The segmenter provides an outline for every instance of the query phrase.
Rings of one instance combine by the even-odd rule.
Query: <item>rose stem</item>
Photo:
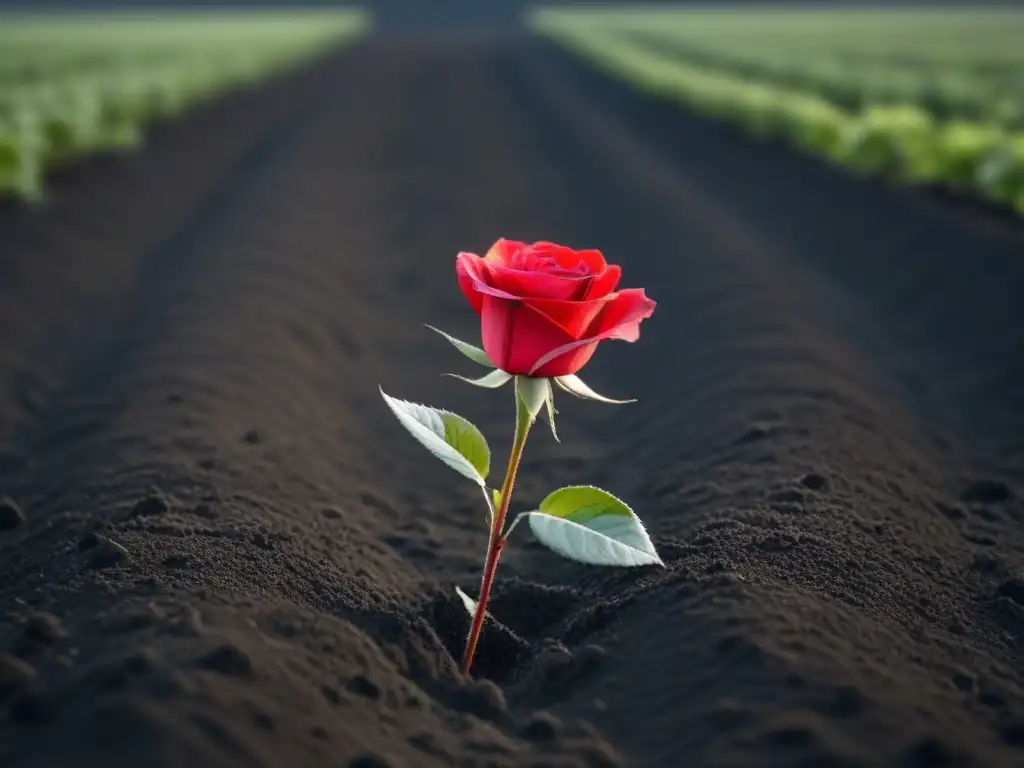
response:
[[[500,499],[491,526],[486,558],[482,576],[480,594],[469,632],[461,667],[462,676],[468,676],[484,621],[488,601],[501,550],[504,542],[503,531],[515,480],[532,420],[529,410],[522,401],[517,388],[516,393],[516,430],[508,465],[500,493]]]

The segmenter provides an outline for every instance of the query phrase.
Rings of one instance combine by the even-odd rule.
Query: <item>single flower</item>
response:
[[[631,342],[638,340],[640,323],[652,315],[656,305],[641,288],[616,290],[621,276],[620,266],[607,264],[600,250],[578,250],[548,242],[526,243],[499,238],[483,258],[466,251],[457,255],[456,268],[460,287],[481,319],[483,348],[494,365],[509,374],[548,378],[573,375],[589,361],[600,342],[615,339]]]
[[[487,506],[488,541],[477,601],[457,587],[456,592],[471,617],[460,669],[468,677],[485,621],[488,601],[502,550],[519,521],[525,520],[536,539],[552,550],[572,560],[595,565],[624,567],[665,566],[640,520],[629,506],[607,491],[588,485],[565,486],[547,495],[537,509],[519,513],[509,521],[511,499],[530,429],[544,411],[556,441],[554,387],[581,398],[607,403],[633,402],[609,399],[596,393],[574,374],[586,364],[601,341],[617,339],[637,341],[641,321],[652,315],[656,304],[641,289],[617,290],[621,269],[607,264],[599,250],[575,250],[548,242],[526,243],[499,239],[483,259],[471,253],[459,253],[456,265],[460,287],[481,319],[484,350],[433,327],[464,356],[491,370],[477,379],[456,376],[473,385],[494,390],[514,380],[515,432],[503,481],[495,488],[487,480],[492,456],[486,439],[472,423],[454,413],[391,397],[381,390],[383,399],[405,429],[444,464],[480,486]]]

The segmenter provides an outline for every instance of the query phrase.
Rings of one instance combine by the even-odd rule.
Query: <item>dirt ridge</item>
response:
[[[0,366],[1,497],[11,496],[26,519],[0,536],[0,653],[0,757],[8,765],[560,765],[1010,765],[1021,756],[1020,570],[1024,562],[1018,438],[1020,369],[1005,353],[1021,340],[1012,320],[1015,232],[991,229],[840,176],[626,95],[543,45],[511,35],[372,39],[325,63],[299,85],[265,89],[168,131],[143,157],[81,173],[85,194],[70,193],[30,225],[8,212],[0,230],[19,233],[9,269],[29,269],[40,236],[54,264],[103,264],[87,294],[126,301],[91,319],[102,344],[86,347],[87,375],[61,377],[50,346],[20,326],[4,324],[0,344],[19,353]],[[561,484],[594,481],[629,500],[648,524],[669,569],[614,572],[563,563],[519,532],[505,559],[475,683],[458,681],[453,663],[467,622],[451,587],[474,589],[486,534],[479,494],[444,472],[392,422],[375,389],[459,411],[481,426],[499,457],[512,415],[507,398],[462,387],[438,374],[465,368],[423,322],[471,340],[478,331],[451,274],[456,250],[485,248],[497,234],[600,246],[661,304],[639,343],[603,349],[585,373],[594,388],[641,401],[621,410],[562,398],[560,445],[541,429],[532,437],[513,512]],[[171,207],[126,236],[95,215],[137,197],[153,168],[174,169],[197,132],[214,131],[202,154],[162,181]],[[61,396],[12,429],[23,408],[15,381],[51,375]],[[783,185],[735,175],[753,162],[791,172]],[[46,234],[46,222],[91,221],[89,240]],[[65,296],[55,272],[31,294],[59,306]],[[987,302],[951,330],[959,296]],[[54,329],[80,318],[86,300],[55,314]],[[246,125],[244,148],[223,140]],[[874,218],[889,229],[862,232]]]

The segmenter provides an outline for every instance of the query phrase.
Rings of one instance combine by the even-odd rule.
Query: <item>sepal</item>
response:
[[[489,359],[484,350],[476,346],[460,340],[433,326],[427,325],[425,326],[434,331],[442,336],[464,355],[468,358],[481,365],[492,368],[496,368],[493,362]]]
[[[563,390],[577,397],[596,401],[608,404],[626,404],[636,402],[636,399],[620,400],[608,398],[595,392],[576,375],[567,375],[554,378],[555,383]]]

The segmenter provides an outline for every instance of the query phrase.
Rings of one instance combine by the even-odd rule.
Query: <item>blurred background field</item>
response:
[[[290,12],[176,12],[166,11],[141,13],[119,11],[37,14],[7,13],[0,23],[0,196],[13,194],[32,201],[42,198],[45,172],[96,151],[136,149],[142,144],[144,127],[153,121],[169,119],[232,88],[259,83],[276,72],[314,56],[365,29],[366,15],[357,10]]]
[[[1024,5],[652,4],[500,0],[322,0],[303,10],[285,0],[0,0],[0,711],[0,768],[204,768],[210,766],[685,768],[1024,766]],[[583,376],[598,391],[637,401],[619,408],[559,398],[559,440],[538,428],[513,502],[516,515],[558,487],[593,482],[635,505],[668,568],[609,572],[557,559],[519,526],[510,541],[472,682],[457,674],[469,621],[453,587],[474,596],[489,532],[480,494],[403,435],[378,392],[451,409],[492,437],[496,468],[514,415],[509,389],[490,395],[439,374],[472,373],[423,322],[478,343],[482,326],[459,289],[452,263],[458,251],[483,252],[500,236],[598,248],[659,306],[636,344],[604,344]],[[556,323],[567,307],[537,298]]]
[[[1013,7],[877,8],[772,8],[725,6],[716,9],[578,10],[542,9],[531,13],[530,24],[534,29],[644,91],[673,100],[709,116],[739,123],[758,136],[779,137],[857,171],[881,174],[918,183],[935,183],[996,201],[1024,212],[1024,12]]]
[[[844,168],[912,183],[938,186],[1024,212],[1024,11],[1020,5],[858,7],[850,4],[775,6],[767,3],[663,5],[495,2],[385,0],[342,6],[321,1],[301,12],[239,7],[229,11],[173,10],[140,0],[111,12],[70,3],[45,6],[7,1],[0,29],[0,195],[41,200],[45,172],[91,152],[139,147],[146,124],[170,117],[233,87],[260,82],[271,74],[376,27],[481,22],[524,28],[543,36],[638,89],[712,117],[738,123],[758,137],[781,138]]]

